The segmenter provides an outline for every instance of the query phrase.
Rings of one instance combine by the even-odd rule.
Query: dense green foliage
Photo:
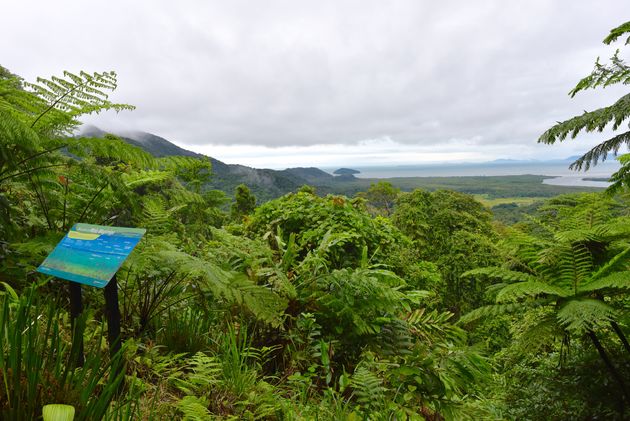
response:
[[[68,404],[76,409],[77,419],[298,420],[627,419],[629,412],[630,344],[630,197],[620,184],[616,196],[599,193],[561,195],[523,209],[504,207],[501,222],[471,195],[446,189],[418,189],[402,193],[392,183],[363,184],[365,190],[350,198],[306,186],[256,207],[256,198],[246,185],[238,186],[228,215],[226,194],[206,188],[213,177],[212,161],[196,156],[154,156],[114,136],[76,138],[69,135],[82,115],[107,109],[124,110],[132,107],[109,102],[106,93],[116,87],[115,73],[70,74],[29,85],[2,68],[0,86],[0,419],[41,419],[44,404]],[[147,228],[146,235],[118,273],[123,350],[109,356],[102,294],[92,288],[84,288],[85,311],[72,323],[67,282],[34,271],[68,228],[78,222]],[[81,349],[73,339],[81,335],[85,342],[85,364],[80,364]]]

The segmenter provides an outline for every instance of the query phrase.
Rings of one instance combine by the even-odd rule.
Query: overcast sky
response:
[[[610,29],[630,19],[629,0],[427,1],[321,1],[182,1],[20,1],[5,3],[0,18],[0,64],[32,82],[37,76],[60,75],[63,70],[117,71],[119,86],[111,100],[137,105],[136,111],[104,114],[85,121],[110,130],[142,130],[162,136],[179,145],[229,162],[264,167],[410,164],[431,161],[481,161],[502,158],[555,158],[581,154],[603,137],[585,136],[559,146],[537,145],[537,137],[554,122],[610,103],[626,92],[616,88],[586,92],[571,100],[566,93],[591,70],[596,57],[608,58],[616,47],[600,43]]]

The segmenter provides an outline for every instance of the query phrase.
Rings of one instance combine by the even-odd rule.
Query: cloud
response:
[[[609,29],[620,23],[618,16],[625,5],[624,0],[503,2],[498,0],[425,2],[417,1],[271,1],[265,2],[111,1],[97,9],[93,3],[63,0],[56,2],[10,2],[0,18],[2,65],[32,81],[37,75],[59,74],[63,70],[117,70],[120,87],[112,99],[138,106],[132,113],[107,113],[86,121],[110,129],[147,130],[194,150],[238,151],[244,157],[254,153],[320,149],[341,152],[348,150],[359,156],[371,139],[391,139],[399,157],[417,150],[456,157],[469,151],[493,158],[513,150],[533,156],[549,154],[550,147],[541,148],[534,143],[541,133],[556,121],[611,102],[622,94],[619,88],[587,93],[571,100],[565,93],[590,70],[596,56],[609,57],[613,49],[600,44]],[[575,149],[562,146],[555,151]]]

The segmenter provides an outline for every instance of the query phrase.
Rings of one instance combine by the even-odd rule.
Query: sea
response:
[[[385,166],[354,166],[350,168],[361,172],[354,176],[360,178],[376,178],[381,179],[401,177],[441,177],[464,176],[495,176],[518,175],[540,175],[550,177],[543,180],[543,184],[569,186],[607,187],[611,183],[601,180],[593,181],[592,178],[607,179],[621,167],[617,161],[607,161],[592,167],[587,171],[574,171],[569,169],[570,161],[512,161],[506,160],[498,162],[449,164]],[[338,168],[321,168],[325,171],[332,173]]]

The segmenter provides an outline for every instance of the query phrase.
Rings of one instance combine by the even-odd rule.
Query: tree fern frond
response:
[[[39,138],[37,134],[19,119],[14,117],[9,111],[0,107],[0,179],[8,179],[4,175],[12,171],[16,171],[24,163],[29,160],[29,155],[34,157],[41,151]]]
[[[588,171],[590,167],[596,165],[601,160],[603,163],[607,158],[608,154],[612,152],[616,156],[621,148],[624,144],[628,149],[630,146],[630,131],[615,136],[603,142],[596,146],[572,163],[569,168],[573,170],[583,170]],[[625,118],[630,115],[630,111],[626,110]],[[613,130],[617,129],[618,124],[614,123]]]
[[[463,277],[471,276],[484,275],[493,278],[495,278],[510,282],[533,281],[537,279],[536,277],[528,273],[511,270],[500,267],[488,267],[484,268],[479,268],[468,271],[462,274]]]
[[[125,104],[110,103],[106,91],[113,91],[117,88],[116,74],[112,72],[105,72],[89,74],[82,71],[78,75],[65,71],[63,77],[54,76],[50,79],[37,78],[37,83],[31,83],[25,82],[24,85],[47,103],[47,107],[39,111],[34,117],[31,123],[31,127],[35,127],[40,133],[61,132],[60,134],[71,134],[73,129],[80,124],[76,118],[82,115],[89,114],[112,109],[117,111],[133,109],[135,107]]]
[[[527,352],[537,352],[541,347],[550,343],[554,339],[558,337],[562,337],[565,333],[558,323],[558,321],[554,314],[547,314],[542,317],[534,324],[523,331],[517,340],[515,345],[520,349]]]
[[[495,316],[506,314],[510,314],[524,311],[527,309],[538,306],[543,306],[549,304],[550,300],[544,299],[540,299],[532,302],[517,302],[506,304],[497,304],[480,307],[469,312],[462,316],[457,322],[457,324],[466,324],[486,317]]]
[[[122,176],[123,181],[128,188],[135,188],[149,184],[161,183],[174,177],[174,174],[167,171],[155,170],[150,170],[146,171],[142,170],[136,172],[128,173],[124,173]]]
[[[591,280],[595,280],[609,275],[615,271],[626,270],[630,267],[630,261],[629,257],[630,253],[630,247],[627,247],[622,251],[609,260],[591,276]]]
[[[588,132],[597,131],[601,132],[611,122],[613,122],[613,130],[616,130],[620,125],[630,114],[630,93],[623,96],[611,106],[602,108],[591,112],[586,112],[583,114],[557,124],[542,134],[538,141],[540,143],[552,144],[558,141],[562,141],[569,135],[574,138],[583,130]],[[609,146],[613,148],[622,143],[628,142],[629,139],[619,138],[615,141],[610,141]],[[605,152],[600,149],[599,154]]]
[[[565,304],[557,313],[557,317],[561,324],[571,331],[581,333],[592,329],[597,325],[609,322],[615,317],[616,313],[614,309],[600,300],[590,299],[574,299]]]
[[[526,297],[532,297],[540,295],[551,295],[561,297],[566,297],[571,295],[571,291],[557,286],[538,281],[526,281],[507,285],[498,292],[496,299],[497,303],[513,302]]]
[[[242,306],[250,311],[261,320],[276,326],[282,322],[280,318],[287,304],[286,299],[282,298],[269,289],[256,284],[242,274],[226,271],[207,261],[175,250],[154,252],[154,257],[164,264],[178,269],[179,272],[199,281],[202,288],[212,293],[215,297],[224,299],[229,304]]]
[[[610,177],[611,184],[606,191],[609,195],[613,195],[620,192],[625,188],[630,190],[630,154],[626,154],[618,157],[618,161],[622,164],[622,167]]]
[[[592,291],[597,291],[607,289],[630,289],[630,271],[625,271],[612,273],[608,275],[601,277],[596,278],[594,281],[589,282],[581,287],[580,290],[585,292]]]
[[[145,169],[153,169],[157,168],[157,163],[154,157],[139,147],[129,144],[115,136],[107,135],[103,138],[88,138],[84,137],[76,138],[68,138],[63,140],[70,152],[80,157],[90,157],[102,160],[106,160],[116,164],[120,163],[133,166],[140,170]]]
[[[170,230],[173,223],[172,214],[183,207],[185,205],[181,205],[168,209],[166,208],[166,204],[164,200],[161,196],[145,196],[142,201],[142,218],[138,221],[138,225],[142,226],[151,231],[158,232],[166,232]]]
[[[615,41],[621,36],[630,33],[630,22],[626,22],[614,28],[610,32],[610,34],[602,42],[608,45]],[[630,44],[630,35],[625,41],[626,45]]]

